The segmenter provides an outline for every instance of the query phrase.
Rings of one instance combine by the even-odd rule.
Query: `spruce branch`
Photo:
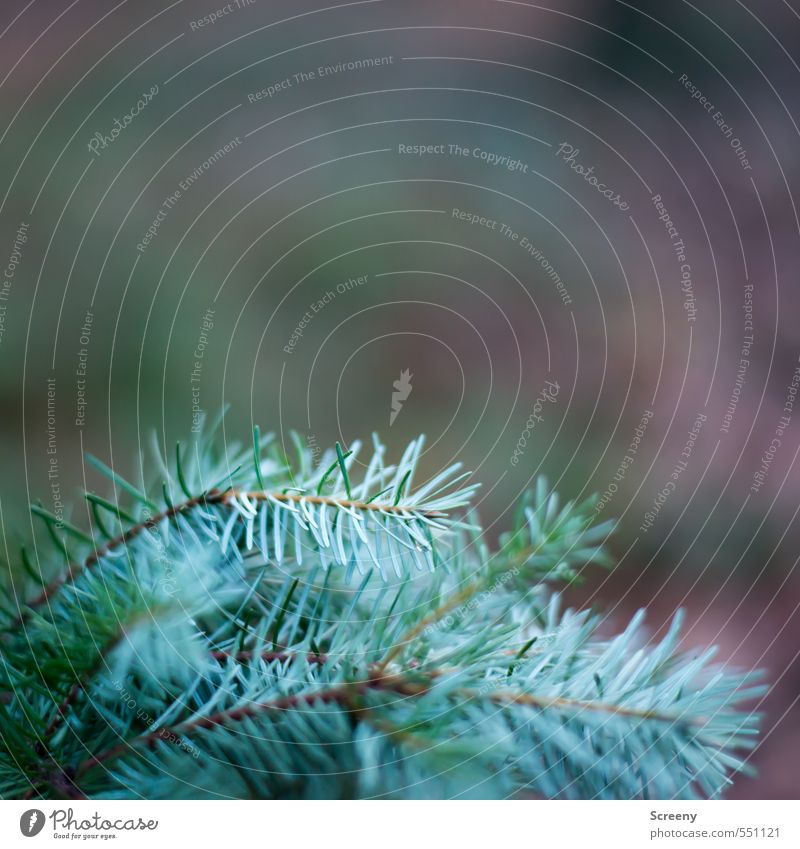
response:
[[[207,434],[185,453],[178,444],[170,464],[159,449],[158,474],[145,491],[96,459],[91,463],[114,487],[111,495],[87,495],[88,515],[101,518],[94,534],[62,525],[38,508],[52,552],[9,572],[12,597],[27,594],[39,575],[56,575],[26,604],[3,613],[0,646],[0,797],[117,798],[146,794],[153,798],[504,797],[523,792],[566,798],[692,798],[718,795],[745,764],[742,756],[754,745],[758,716],[739,707],[764,691],[753,676],[724,672],[711,666],[712,650],[695,655],[678,651],[680,616],[660,643],[647,644],[640,614],[614,639],[599,637],[597,616],[562,609],[555,583],[575,580],[587,564],[611,564],[605,545],[612,523],[593,524],[592,501],[561,504],[542,479],[523,501],[511,530],[491,552],[467,504],[476,489],[456,465],[415,486],[424,441],[415,439],[396,466],[386,466],[380,442],[356,475],[359,442],[317,455],[295,435],[291,466],[276,439],[255,429],[252,441],[218,454]],[[66,552],[61,533],[69,533],[77,558]]]

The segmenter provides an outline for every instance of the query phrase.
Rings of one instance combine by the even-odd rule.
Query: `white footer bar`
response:
[[[426,801],[414,802],[360,802],[118,801],[28,802],[0,802],[0,845],[5,847],[81,843],[133,846],[230,849],[255,842],[260,846],[273,847],[376,847],[383,849],[426,849],[430,847],[481,847],[489,849],[504,845],[533,849],[538,846],[637,849],[644,847],[800,847],[800,801],[630,802],[553,802],[547,801],[459,802]]]

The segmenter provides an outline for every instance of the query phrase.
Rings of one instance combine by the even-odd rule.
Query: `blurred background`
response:
[[[798,798],[800,746],[800,576],[797,571],[800,431],[799,219],[800,9],[795,0],[671,2],[472,0],[240,0],[205,2],[4,0],[0,14],[0,385],[3,399],[0,516],[6,553],[31,533],[26,503],[37,498],[54,510],[97,481],[81,459],[86,450],[135,478],[152,435],[168,447],[228,403],[225,438],[246,440],[254,422],[286,439],[292,428],[321,447],[379,433],[395,452],[420,431],[427,433],[427,472],[461,458],[484,484],[479,508],[495,536],[534,477],[544,473],[566,499],[600,493],[599,515],[620,519],[614,572],[593,574],[570,599],[606,610],[609,633],[644,605],[654,633],[682,606],[688,611],[685,647],[718,644],[720,658],[744,668],[764,667],[771,683],[754,778],[738,778],[730,797]]]

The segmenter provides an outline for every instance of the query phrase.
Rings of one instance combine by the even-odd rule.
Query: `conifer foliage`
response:
[[[712,650],[684,653],[677,650],[679,617],[661,642],[646,643],[639,614],[616,638],[600,637],[597,615],[562,608],[558,585],[576,579],[587,564],[610,565],[605,545],[612,523],[595,524],[592,502],[562,503],[542,479],[520,506],[514,526],[490,549],[469,504],[477,488],[458,465],[418,482],[423,439],[416,439],[393,466],[376,439],[368,453],[358,442],[320,455],[295,436],[286,445],[256,428],[252,444],[220,447],[212,432],[165,460],[159,452],[154,486],[136,487],[94,457],[88,459],[105,481],[104,496],[86,492],[86,522],[73,525],[35,505],[42,532],[9,568],[0,633],[0,796],[7,798],[442,798],[531,796],[565,798],[692,798],[720,795],[754,743],[757,717],[739,704],[762,692],[751,676],[723,672],[711,665]]]

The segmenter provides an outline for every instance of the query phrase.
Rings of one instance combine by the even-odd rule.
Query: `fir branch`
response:
[[[394,515],[402,519],[414,518],[409,512],[408,508],[401,505],[376,502],[369,502],[322,496],[311,496],[280,492],[241,491],[234,489],[223,491],[214,490],[191,498],[169,507],[139,523],[133,524],[123,532],[94,549],[82,563],[71,565],[63,575],[46,585],[38,595],[26,603],[26,607],[35,609],[45,604],[53,594],[65,584],[73,582],[80,572],[97,564],[102,558],[120,548],[124,548],[143,532],[157,528],[161,522],[170,520],[199,506],[230,504],[237,501],[266,502],[272,501],[296,504],[303,502],[345,510],[371,511],[376,513]],[[447,517],[447,513],[440,511],[421,511],[415,515],[427,520],[440,520]]]
[[[212,491],[207,494],[196,496],[178,504],[169,507],[154,516],[150,516],[146,520],[133,525],[123,532],[99,546],[95,546],[92,540],[93,550],[82,563],[71,564],[63,574],[45,586],[41,593],[26,603],[26,608],[34,609],[43,605],[64,585],[72,583],[83,570],[90,568],[116,549],[126,546],[146,530],[157,528],[162,521],[171,519],[202,504],[218,503],[223,500],[225,493]],[[22,620],[23,614],[18,621]]]
[[[246,704],[190,720],[170,728],[163,728],[118,745],[86,760],[78,766],[75,774],[79,777],[89,769],[115,759],[125,754],[134,746],[151,747],[156,743],[163,740],[171,743],[180,742],[181,736],[198,730],[207,730],[248,719],[268,711],[287,711],[305,706],[336,703],[355,709],[354,697],[372,688],[395,689],[386,679],[371,679],[363,682],[319,689],[314,691],[287,695],[268,702]],[[397,689],[402,683],[398,680]]]

